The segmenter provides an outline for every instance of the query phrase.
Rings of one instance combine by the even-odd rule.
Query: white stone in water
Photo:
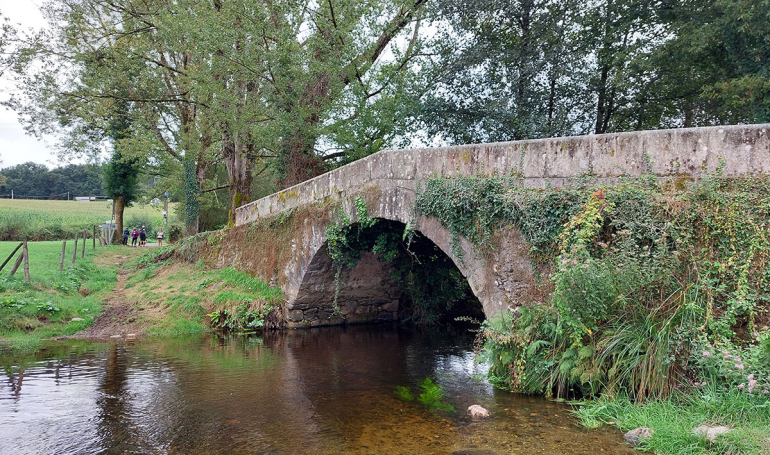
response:
[[[481,419],[490,417],[490,412],[482,406],[478,405],[471,405],[467,410],[467,415],[474,419]]]

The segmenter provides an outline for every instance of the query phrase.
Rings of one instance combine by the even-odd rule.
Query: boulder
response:
[[[715,426],[704,424],[692,429],[692,433],[701,437],[707,439],[711,442],[714,443],[719,435],[725,434],[731,432],[732,428],[724,426]]]
[[[640,440],[645,439],[652,437],[653,431],[650,427],[639,427],[625,433],[623,437],[624,439],[630,446],[635,447],[639,444]]]
[[[471,405],[467,410],[467,415],[473,419],[482,419],[489,418],[491,414],[488,410],[479,405]]]

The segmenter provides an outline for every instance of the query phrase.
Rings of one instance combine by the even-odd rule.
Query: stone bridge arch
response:
[[[289,326],[310,326],[348,322],[384,321],[396,319],[401,291],[400,285],[390,279],[390,264],[380,261],[372,252],[364,252],[354,268],[343,272],[338,304],[342,316],[335,314],[334,301],[336,284],[334,280],[335,270],[327,250],[326,226],[329,222],[310,222],[305,225],[294,251],[294,256],[286,271],[289,278],[285,291],[287,299],[286,313]],[[518,305],[533,283],[531,266],[528,257],[528,247],[522,242],[519,234],[513,230],[504,235],[497,250],[484,255],[467,240],[460,239],[461,259],[456,257],[452,250],[451,234],[437,219],[412,214],[416,193],[412,188],[399,187],[384,189],[370,187],[365,191],[342,200],[341,208],[352,222],[356,222],[355,198],[361,197],[366,201],[368,217],[404,224],[413,223],[414,229],[444,252],[466,279],[472,291],[481,304],[486,317],[490,317],[503,309]]]

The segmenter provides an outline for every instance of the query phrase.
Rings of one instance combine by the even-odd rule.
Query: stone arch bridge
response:
[[[333,311],[335,284],[331,260],[327,252],[325,227],[343,210],[353,222],[356,218],[355,198],[361,197],[366,201],[369,216],[406,224],[411,221],[415,229],[434,243],[452,259],[481,303],[486,316],[525,303],[533,283],[531,266],[527,254],[529,248],[515,229],[504,231],[498,250],[483,256],[465,239],[461,239],[462,262],[452,255],[451,234],[435,218],[415,217],[413,210],[418,184],[428,178],[488,175],[515,176],[526,187],[566,186],[575,177],[590,175],[600,182],[652,172],[660,178],[688,176],[696,178],[721,166],[725,175],[758,174],[770,172],[770,124],[647,131],[424,149],[383,151],[239,208],[236,213],[236,227],[224,231],[222,244],[210,257],[217,266],[233,265],[281,287],[286,298],[284,317],[288,326],[309,326],[396,319],[401,288],[389,278],[387,262],[378,261],[372,253],[364,253],[353,270],[345,270],[339,295],[341,314]]]

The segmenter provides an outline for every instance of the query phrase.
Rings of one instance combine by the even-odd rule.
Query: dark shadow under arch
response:
[[[352,267],[343,267],[339,279],[339,291],[336,278],[337,268],[330,256],[326,243],[315,253],[309,263],[296,297],[289,307],[288,316],[293,325],[305,326],[398,320],[421,325],[433,325],[453,322],[459,317],[484,320],[484,312],[481,304],[472,291],[466,279],[450,257],[429,238],[416,231],[405,237],[405,223],[377,218],[376,223],[367,229],[354,224],[346,237],[349,242],[346,255],[352,258]]]

